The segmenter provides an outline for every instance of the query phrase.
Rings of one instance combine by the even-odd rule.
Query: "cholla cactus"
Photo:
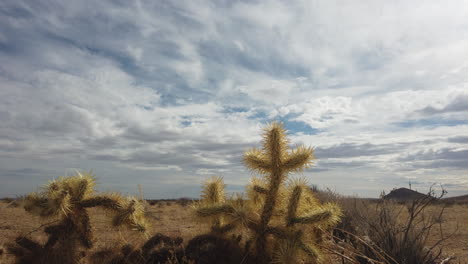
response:
[[[236,226],[232,223],[227,223],[223,216],[219,214],[213,214],[209,209],[221,207],[232,201],[225,198],[225,185],[223,181],[222,177],[212,177],[205,182],[200,201],[192,206],[197,210],[195,210],[196,214],[205,223],[206,223],[207,218],[211,226],[211,232],[215,234],[221,235],[226,233],[232,230]]]
[[[296,263],[299,257],[304,254],[316,264],[322,260],[319,248],[316,246],[321,242],[318,230],[335,225],[339,220],[342,213],[336,204],[320,204],[306,184],[305,180],[288,180],[288,173],[300,171],[311,165],[314,158],[313,149],[300,146],[290,151],[283,126],[278,123],[273,123],[265,129],[262,149],[253,149],[244,153],[244,162],[247,167],[263,175],[263,178],[253,178],[247,189],[248,200],[244,203],[225,201],[221,201],[214,203],[203,203],[195,210],[199,217],[207,217],[214,218],[222,216],[230,227],[240,224],[251,231],[252,238],[246,243],[253,244],[253,254],[257,256],[257,262]],[[208,192],[210,184],[206,184],[204,193]]]
[[[112,194],[96,195],[94,190],[95,184],[95,178],[89,173],[78,174],[70,177],[62,177],[52,181],[44,187],[43,191],[39,193],[32,193],[26,196],[24,200],[24,207],[26,211],[44,218],[49,218],[54,217],[58,219],[58,224],[47,226],[44,231],[50,236],[45,245],[41,245],[33,241],[21,237],[17,239],[17,245],[10,247],[11,251],[20,258],[24,258],[28,255],[31,259],[35,259],[33,263],[39,263],[40,255],[47,259],[47,255],[51,254],[58,249],[62,263],[74,263],[79,259],[77,252],[78,245],[87,248],[91,248],[93,243],[92,230],[87,209],[93,207],[100,207],[113,213],[114,217],[112,222],[114,226],[126,225],[135,230],[142,231],[146,231],[146,224],[143,205],[136,199],[131,197],[127,198],[123,197],[118,194]],[[29,241],[27,244],[23,241]]]

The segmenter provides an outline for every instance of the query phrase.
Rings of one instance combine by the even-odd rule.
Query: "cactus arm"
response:
[[[196,210],[196,214],[201,217],[216,216],[216,215],[229,214],[233,214],[235,213],[235,209],[233,206],[229,205],[221,205],[217,206],[211,206],[201,207]]]
[[[287,158],[283,163],[283,168],[287,171],[300,171],[305,167],[307,167],[311,165],[312,161],[314,158],[313,153],[313,149],[311,148],[306,148],[302,146],[300,146],[294,150],[289,154]]]
[[[82,179],[76,183],[76,187],[72,189],[74,191],[72,192],[71,193],[72,199],[75,201],[81,201],[84,197],[88,189],[88,182],[86,179]]]
[[[296,223],[303,224],[318,224],[320,223],[329,221],[332,217],[333,215],[331,211],[327,210],[321,210],[321,211],[310,214],[306,216],[293,218],[292,221],[295,225]]]
[[[115,226],[119,226],[123,224],[124,224],[124,222],[128,220],[128,219],[135,211],[135,201],[131,201],[128,205],[127,207],[120,211],[118,213],[114,218],[113,221],[113,225]]]
[[[225,197],[223,178],[221,177],[212,177],[205,182],[201,197],[201,200],[206,204],[213,204],[224,203],[225,201]]]
[[[289,237],[290,235],[290,230],[287,229],[282,227],[276,226],[278,227],[269,227],[266,229],[266,233],[274,236],[281,239],[285,239]]]
[[[260,172],[261,173],[269,173],[271,170],[272,165],[271,164],[269,160],[265,157],[261,151],[262,150],[254,149],[245,153],[244,156],[243,160],[245,164],[249,169]]]
[[[311,245],[308,245],[306,244],[301,240],[298,241],[300,249],[304,251],[310,258],[315,260],[317,261],[313,263],[320,263],[321,256],[319,252],[320,252],[317,248]]]
[[[282,173],[280,168],[277,168],[272,174],[272,180],[269,187],[268,191],[262,211],[261,218],[261,224],[266,227],[270,221],[271,218],[277,201],[277,196],[280,185],[281,179],[281,173]]]
[[[275,122],[270,125],[266,130],[264,137],[264,149],[267,155],[270,159],[271,164],[275,167],[279,167],[288,147],[287,145],[287,141],[285,137],[285,131],[283,127],[280,123]]]
[[[92,233],[91,225],[89,216],[85,209],[78,209],[77,212],[76,219],[72,219],[73,224],[76,226],[76,229],[79,236],[79,239],[82,245],[86,248],[91,248],[93,244],[92,239],[93,238]]]
[[[84,208],[97,207],[103,207],[103,208],[115,211],[121,210],[122,208],[120,204],[118,199],[105,196],[96,196],[91,198],[83,200],[79,203],[80,206]]]
[[[296,214],[300,198],[301,198],[302,188],[299,186],[295,186],[289,200],[287,213],[286,216],[286,224],[288,227],[293,225],[294,223],[294,219],[296,218]]]

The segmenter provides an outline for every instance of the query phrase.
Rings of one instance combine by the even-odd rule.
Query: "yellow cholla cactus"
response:
[[[61,177],[48,183],[41,192],[28,194],[23,201],[25,210],[33,214],[46,218],[57,217],[57,224],[47,226],[44,231],[49,235],[47,242],[43,245],[24,237],[19,237],[16,245],[11,247],[13,253],[19,258],[24,259],[25,263],[33,259],[49,258],[53,254],[60,255],[62,263],[75,263],[79,260],[78,247],[91,248],[93,243],[92,230],[87,209],[93,207],[99,207],[113,213],[113,226],[120,226],[125,225],[135,230],[144,232],[147,228],[143,206],[140,201],[132,197],[123,197],[117,193],[107,194],[96,194],[94,189],[95,185],[95,178],[89,173],[79,173],[70,177]]]
[[[253,177],[247,188],[247,199],[244,203],[239,201],[233,202],[220,197],[217,202],[207,202],[208,192],[213,189],[206,183],[200,205],[196,207],[196,212],[199,217],[206,217],[219,219],[222,215],[224,222],[222,226],[230,227],[222,230],[227,231],[233,230],[235,226],[240,225],[250,231],[251,237],[247,243],[252,245],[252,253],[259,263],[271,262],[276,263],[297,263],[299,258],[303,256],[316,263],[322,262],[321,254],[317,244],[321,243],[321,239],[316,236],[321,233],[316,231],[338,224],[341,216],[341,209],[334,203],[321,204],[316,198],[304,179],[288,180],[288,173],[297,172],[312,165],[314,158],[312,148],[300,146],[292,150],[289,149],[286,133],[281,123],[274,122],[266,128],[263,137],[263,149],[251,149],[245,153],[243,161],[248,168],[261,174],[261,178]],[[218,191],[219,195],[224,192],[224,185],[220,179],[216,179],[216,186],[223,189]]]
[[[31,213],[44,217],[50,217],[57,216],[64,222],[70,221],[77,224],[84,223],[89,221],[89,216],[85,209],[93,207],[100,207],[114,213],[114,218],[113,222],[114,226],[126,225],[135,230],[141,231],[145,231],[147,223],[144,217],[144,208],[140,201],[133,197],[123,197],[117,193],[103,194],[99,195],[95,193],[95,177],[90,173],[78,173],[76,175],[68,177],[60,177],[48,183],[40,193],[32,193],[26,196],[24,203],[25,210]],[[88,229],[88,224],[79,224],[79,226],[83,225],[83,228]],[[88,235],[83,233],[84,237],[88,237]]]

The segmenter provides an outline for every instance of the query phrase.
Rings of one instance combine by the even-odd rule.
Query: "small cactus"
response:
[[[225,185],[223,181],[222,177],[212,177],[205,182],[202,192],[200,201],[193,206],[197,209],[196,214],[205,224],[207,218],[210,223],[211,227],[211,233],[221,235],[230,231],[235,227],[232,223],[226,223],[224,215],[218,214],[213,214],[212,210],[221,210],[228,200],[225,196]]]
[[[230,231],[239,225],[250,230],[251,238],[245,243],[251,245],[258,263],[270,262],[279,263],[296,263],[301,255],[305,255],[316,264],[322,261],[321,254],[317,245],[321,243],[320,230],[337,224],[341,216],[340,208],[334,203],[321,204],[314,196],[304,179],[288,180],[288,173],[293,172],[298,172],[311,165],[314,158],[312,148],[300,146],[293,150],[289,150],[284,128],[281,123],[273,123],[265,129],[262,149],[253,149],[246,152],[243,161],[248,168],[263,175],[261,178],[254,177],[247,189],[247,201],[243,202],[241,200],[233,201],[220,197],[215,201],[209,199],[214,186],[218,186],[216,193],[220,194],[224,193],[224,185],[219,178],[206,183],[201,201],[196,207],[196,213],[198,217],[206,217],[214,219],[212,230],[216,225],[229,227],[226,232]],[[311,228],[309,232],[305,231],[307,227]]]
[[[59,254],[61,258],[60,263],[75,263],[80,257],[77,250],[79,246],[89,249],[93,244],[92,230],[87,209],[93,207],[100,207],[114,213],[113,226],[125,225],[139,231],[145,231],[146,227],[143,206],[136,198],[124,198],[118,194],[112,194],[96,195],[94,190],[95,184],[95,178],[89,173],[80,173],[70,177],[62,177],[48,183],[41,192],[28,194],[24,200],[24,209],[30,213],[46,218],[56,217],[58,224],[47,226],[44,231],[49,235],[47,242],[43,245],[23,237],[18,238],[15,245],[10,246],[10,251],[17,256],[19,264],[25,258],[33,259],[33,263],[39,263],[43,257],[46,261],[48,255]]]

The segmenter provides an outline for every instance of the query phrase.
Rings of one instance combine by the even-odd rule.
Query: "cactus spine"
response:
[[[301,251],[310,259],[316,263],[321,261],[320,250],[315,246],[320,242],[320,238],[313,236],[322,228],[334,225],[339,221],[341,214],[339,207],[335,204],[320,204],[306,184],[305,180],[291,180],[287,182],[289,172],[298,172],[311,165],[314,158],[312,148],[300,146],[293,150],[289,150],[288,144],[282,124],[274,122],[265,129],[262,149],[253,149],[246,152],[243,159],[245,165],[250,169],[263,175],[263,178],[253,178],[247,190],[248,199],[246,203],[233,202],[227,201],[215,204],[203,203],[195,209],[199,217],[217,217],[222,216],[230,220],[229,225],[235,225],[239,224],[251,231],[251,239],[247,243],[253,243],[253,254],[256,255],[257,262],[296,263]],[[310,225],[311,232],[304,232],[305,227],[300,225]],[[282,219],[283,225],[276,224]],[[206,192],[208,184],[204,186]]]

